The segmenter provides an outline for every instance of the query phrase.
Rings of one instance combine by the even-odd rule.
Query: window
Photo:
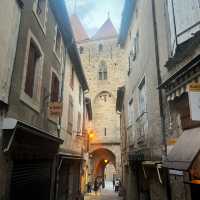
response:
[[[103,51],[103,45],[101,44],[99,44],[98,49],[99,53]]]
[[[68,119],[67,132],[72,135],[73,129],[73,100],[71,95],[69,96],[68,111]]]
[[[51,88],[51,92],[50,101],[53,102],[58,102],[59,100],[59,80],[57,76],[53,71],[52,73]]]
[[[82,100],[82,89],[80,85],[79,87],[79,104],[81,104]]]
[[[107,134],[107,130],[108,129],[104,128],[104,136],[108,135]]]
[[[47,7],[47,0],[35,0],[34,6],[33,9],[34,12],[40,25],[42,28],[43,29],[47,28],[45,26],[46,21]]]
[[[145,86],[145,79],[143,79],[139,86],[139,113],[142,114],[146,112],[146,101]]]
[[[133,48],[130,54],[131,54],[132,60],[135,61],[137,56],[139,52],[139,32],[137,32],[136,36],[135,36],[133,44]]]
[[[77,125],[77,132],[79,136],[81,133],[81,114],[82,113],[78,112],[78,116]]]
[[[61,33],[58,27],[57,28],[56,34],[55,45],[55,51],[56,55],[60,58],[61,53],[61,49],[62,39]]]
[[[105,62],[103,61],[102,60],[99,66],[99,80],[107,80],[107,67]]]
[[[36,72],[36,68],[41,55],[40,52],[35,44],[31,40],[30,45],[28,58],[28,62],[26,75],[25,86],[24,90],[27,95],[32,98],[33,97],[35,81]]]
[[[133,122],[133,99],[131,98],[130,102],[129,100],[128,109],[128,126],[131,126]]]
[[[44,55],[40,45],[37,39],[30,30],[28,32],[26,48],[24,66],[22,85],[20,96],[20,100],[21,100],[35,110],[35,111],[40,112],[40,102],[42,82],[42,77],[43,65]]]
[[[72,66],[71,70],[70,79],[70,86],[73,90],[74,86],[74,70]]]
[[[81,45],[79,49],[81,55],[82,53],[83,55],[84,49]]]

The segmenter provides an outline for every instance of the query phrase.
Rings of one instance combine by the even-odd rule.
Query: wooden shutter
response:
[[[33,97],[34,82],[35,76],[35,72],[37,60],[39,57],[38,51],[37,50],[35,46],[31,43],[30,42],[30,47],[29,52],[28,61],[26,77],[25,86],[25,93],[31,97]]]
[[[52,75],[51,90],[51,102],[58,102],[59,98],[59,80],[55,73],[53,71]]]
[[[71,134],[72,134],[73,124],[73,100],[71,94],[69,97],[68,112],[68,122],[67,131]]]
[[[81,114],[82,113],[78,112],[78,116],[77,125],[77,131],[78,135],[81,135],[80,130],[81,132]]]

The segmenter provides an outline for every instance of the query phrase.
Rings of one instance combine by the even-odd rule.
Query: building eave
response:
[[[122,48],[124,46],[128,35],[128,31],[132,20],[133,14],[135,10],[136,1],[138,0],[125,0],[124,8],[123,8],[121,24],[118,38],[118,42]]]
[[[59,28],[62,34],[65,45],[67,48],[68,53],[74,68],[77,76],[79,80],[84,91],[87,90],[89,90],[89,88],[85,74],[83,68],[81,61],[76,44],[71,25],[69,17],[67,11],[66,5],[64,0],[50,0],[50,5],[53,12],[57,21]]]

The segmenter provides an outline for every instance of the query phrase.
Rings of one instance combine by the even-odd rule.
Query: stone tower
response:
[[[102,176],[107,162],[114,165],[116,172],[116,176],[120,176],[121,155],[120,148],[120,125],[119,116],[116,112],[116,102],[117,88],[124,85],[125,76],[127,71],[124,67],[127,66],[123,58],[123,52],[117,43],[117,32],[113,25],[111,20],[109,17],[93,37],[89,38],[80,21],[76,15],[72,15],[71,20],[73,29],[82,62],[89,85],[89,92],[87,95],[91,98],[93,113],[93,129],[95,133],[93,138],[90,141],[91,174],[94,176]]]

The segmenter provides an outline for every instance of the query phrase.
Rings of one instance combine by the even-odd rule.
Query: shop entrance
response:
[[[13,164],[13,167],[11,179],[11,184],[10,199],[13,200],[28,200],[26,199],[33,200],[42,200],[46,199],[46,200],[50,199],[50,195],[51,175],[51,165],[52,161],[47,160],[27,161],[19,161],[15,160]]]

